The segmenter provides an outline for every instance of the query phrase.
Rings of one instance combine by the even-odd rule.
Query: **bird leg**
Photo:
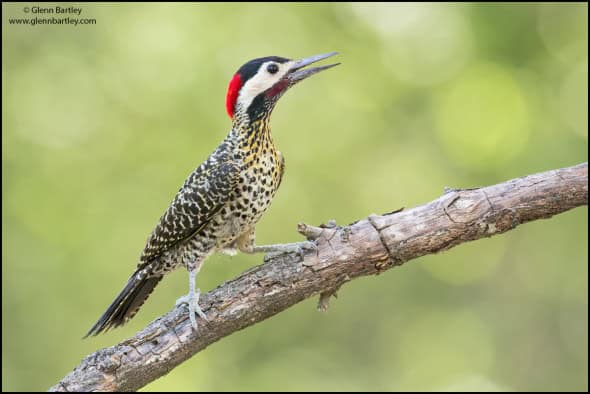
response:
[[[195,284],[197,272],[197,268],[192,268],[194,269],[189,269],[189,292],[187,295],[180,298],[176,301],[176,305],[184,303],[188,304],[189,310],[189,316],[193,329],[197,332],[198,328],[197,322],[195,317],[195,313],[199,315],[203,320],[208,321],[207,317],[200,307],[198,303],[200,296],[200,289],[195,290]]]
[[[249,251],[246,251],[246,253],[267,253],[271,255],[276,255],[288,253],[295,252],[302,255],[307,251],[312,251],[316,249],[316,245],[312,242],[308,241],[301,242],[289,243],[284,244],[262,245],[252,245]]]
[[[269,256],[295,252],[301,255],[304,255],[306,251],[312,251],[317,249],[316,244],[310,241],[306,241],[293,243],[266,245],[255,245],[255,240],[254,229],[241,236],[237,241],[235,245],[241,252],[250,254],[261,253],[268,253]]]

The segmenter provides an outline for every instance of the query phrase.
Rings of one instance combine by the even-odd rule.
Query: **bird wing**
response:
[[[202,229],[228,200],[239,179],[239,167],[236,162],[232,161],[215,162],[207,161],[189,176],[149,237],[140,259],[140,266],[155,259],[180,242],[191,237]]]

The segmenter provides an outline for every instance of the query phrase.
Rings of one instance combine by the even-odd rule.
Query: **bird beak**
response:
[[[330,53],[322,54],[309,57],[299,60],[295,60],[288,72],[287,77],[291,85],[296,83],[312,75],[324,70],[334,67],[340,63],[331,64],[323,66],[302,69],[311,64],[315,63],[319,61],[338,54],[338,52],[332,52]]]

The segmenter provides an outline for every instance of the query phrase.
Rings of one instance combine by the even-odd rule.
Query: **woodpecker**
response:
[[[255,225],[269,206],[281,182],[285,166],[283,157],[273,143],[269,122],[270,116],[278,100],[290,87],[319,72],[335,66],[339,63],[316,67],[307,66],[337,54],[333,52],[296,60],[275,56],[258,58],[245,63],[234,75],[229,84],[226,99],[226,108],[233,124],[228,135],[206,160],[190,174],[148,238],[136,269],[121,292],[85,336],[95,335],[124,324],[134,316],[164,276],[182,265],[189,271],[189,293],[176,302],[188,304],[189,316],[194,331],[198,328],[195,314],[207,321],[206,315],[198,305],[200,290],[195,288],[196,277],[206,258],[216,252],[235,254],[237,250],[246,253],[302,251],[316,247],[310,242],[257,246],[255,242]]]

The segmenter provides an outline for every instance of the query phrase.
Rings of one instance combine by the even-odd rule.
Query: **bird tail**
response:
[[[135,315],[163,277],[159,276],[144,277],[136,271],[129,279],[125,287],[84,337],[85,338],[91,335],[97,335],[109,329],[123,325]]]

